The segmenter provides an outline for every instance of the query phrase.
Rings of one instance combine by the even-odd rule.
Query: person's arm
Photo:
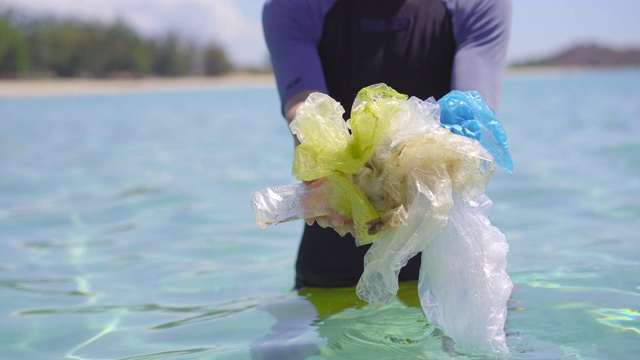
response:
[[[321,34],[324,15],[334,1],[326,0],[268,0],[263,9],[263,27],[266,41],[270,54],[282,107],[282,113],[289,124],[294,119],[298,108],[303,104],[310,93],[317,92],[327,93],[326,84],[317,47]],[[304,219],[310,226],[315,220],[323,227],[330,226],[344,233],[353,231],[353,223],[348,221],[337,214],[331,214],[326,216]],[[299,144],[298,139],[294,136],[295,145]],[[326,179],[317,179],[313,181],[322,182]]]
[[[452,89],[464,91],[476,90],[480,92],[484,99],[494,112],[498,111],[501,94],[512,15],[512,0],[444,0],[451,12],[456,42],[456,54],[454,60],[452,75]]]
[[[321,61],[317,49],[317,44],[320,40],[324,15],[332,3],[331,1],[309,0],[269,0],[264,4],[262,20],[265,38],[268,47],[281,101],[283,114],[289,123],[294,118],[297,107],[302,104],[308,95],[313,92],[327,92]]]

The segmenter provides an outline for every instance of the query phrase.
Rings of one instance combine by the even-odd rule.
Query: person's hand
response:
[[[355,230],[353,221],[349,219],[346,219],[342,216],[336,213],[317,217],[305,218],[305,222],[310,226],[315,222],[323,228],[332,227],[340,236],[344,236],[348,233],[355,234]],[[305,185],[315,184],[320,185],[326,181],[325,177],[309,181],[304,181]]]

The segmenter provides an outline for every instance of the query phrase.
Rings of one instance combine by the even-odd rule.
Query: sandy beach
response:
[[[226,76],[212,77],[147,78],[135,79],[99,79],[81,78],[59,79],[36,79],[0,80],[0,98],[16,98],[58,96],[91,95],[114,94],[165,91],[233,88],[248,87],[275,87],[275,81],[273,75],[234,74]]]
[[[158,77],[122,79],[69,78],[65,79],[58,78],[42,79],[0,79],[0,99],[10,98],[87,95],[98,95],[166,91],[220,89],[250,87],[275,87],[275,80],[273,74],[255,74],[238,73],[229,75],[214,77]],[[612,70],[607,68],[565,67],[525,67],[521,68],[508,68],[505,73],[505,80],[526,77],[542,77],[563,75],[588,71],[595,71]]]

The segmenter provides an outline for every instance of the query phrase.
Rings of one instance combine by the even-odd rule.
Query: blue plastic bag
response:
[[[475,91],[462,92],[460,91],[452,91],[437,101],[441,109],[441,116],[440,118],[441,126],[448,129],[453,133],[471,138],[476,140],[494,157],[494,161],[509,172],[513,172],[513,163],[508,149],[506,132],[496,116],[483,99],[479,92]]]

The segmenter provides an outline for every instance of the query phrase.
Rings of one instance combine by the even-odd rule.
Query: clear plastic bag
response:
[[[490,352],[507,353],[504,329],[507,313],[507,302],[512,289],[512,283],[506,271],[507,266],[506,257],[508,246],[505,237],[496,227],[492,226],[488,218],[491,201],[485,194],[471,201],[455,200],[453,206],[450,210],[447,224],[428,241],[422,251],[422,263],[420,272],[419,295],[423,309],[430,323],[437,324],[450,337],[455,340],[458,351],[474,353]]]

